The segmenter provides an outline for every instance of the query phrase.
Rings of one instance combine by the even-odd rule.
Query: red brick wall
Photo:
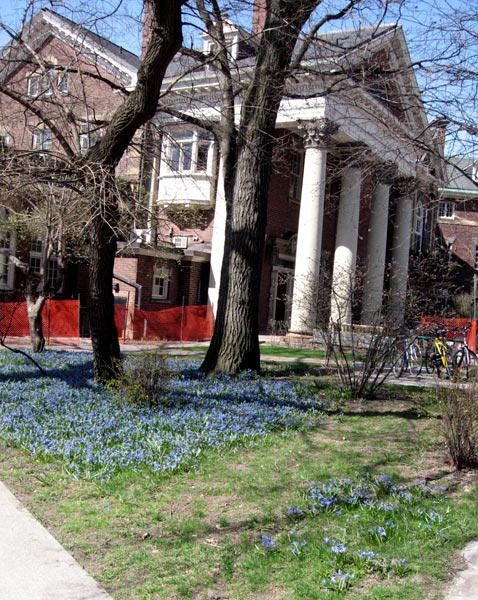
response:
[[[438,227],[444,239],[453,243],[452,252],[455,257],[469,264],[471,268],[474,268],[475,254],[475,249],[478,244],[478,201],[467,200],[466,202],[455,202],[455,218],[450,220],[444,219],[439,219]]]
[[[45,111],[61,132],[75,153],[79,153],[79,124],[72,123],[71,114],[84,120],[109,119],[123,100],[119,91],[114,91],[108,83],[99,79],[98,76],[103,77],[116,85],[121,85],[120,80],[94,65],[83,56],[75,53],[71,47],[52,36],[37,53],[48,64],[60,67],[68,67],[71,71],[68,76],[68,93],[62,93],[57,90],[45,100],[37,99],[34,104]],[[11,145],[16,148],[32,149],[32,129],[43,128],[38,117],[13,100],[3,95],[0,98],[0,134],[9,136]],[[28,79],[35,71],[33,65],[25,65],[16,72],[9,83],[9,87],[20,94],[27,97]],[[121,176],[136,176],[139,160],[135,150],[128,150],[118,169]],[[58,140],[54,139],[52,149],[60,153],[64,152]]]

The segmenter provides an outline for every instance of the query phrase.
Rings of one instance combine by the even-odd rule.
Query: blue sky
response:
[[[77,0],[36,0],[28,2],[24,0],[0,0],[0,21],[17,30],[22,22],[25,6],[29,4],[33,5],[36,13],[42,8],[47,8],[59,12],[75,21],[84,23],[86,27],[95,30],[116,43],[135,53],[139,53],[141,44],[139,19],[141,19],[142,0],[128,0],[124,1],[118,0],[96,0],[92,2]],[[0,47],[8,42],[10,38],[4,31],[0,30]],[[96,15],[106,15],[112,15],[106,20],[98,20]],[[85,9],[89,4],[92,8],[91,13]],[[29,15],[33,14],[30,10]]]
[[[384,19],[386,23],[397,21],[402,24],[413,61],[423,61],[424,67],[418,74],[420,88],[425,92],[426,107],[431,118],[443,112],[456,114],[458,121],[476,127],[478,120],[476,82],[478,78],[477,56],[478,52],[478,14],[476,10],[475,0],[389,0],[390,11]],[[141,43],[142,0],[0,0],[0,21],[17,30],[21,22],[26,4],[33,5],[36,13],[41,7],[51,8],[97,32],[134,53],[139,54]],[[377,11],[362,10],[360,5],[349,18],[333,24],[333,28],[347,27],[363,22],[377,23]],[[446,19],[441,12],[452,14],[455,8],[471,17],[466,24],[470,31],[464,33],[461,21],[455,21],[455,32],[448,25],[440,30]],[[446,58],[440,66],[440,60],[446,53],[446,44],[450,40],[455,44],[465,39],[467,46],[453,66],[451,59]],[[477,70],[477,76],[453,80],[453,75],[444,71],[451,65],[458,70],[465,64],[469,64],[471,71]],[[250,12],[250,0],[241,5],[241,0],[230,0],[230,20],[238,21],[234,9],[241,11],[247,3]],[[343,6],[343,0],[323,0],[320,10],[328,6]],[[380,6],[384,0],[364,0],[364,5]],[[0,30],[0,46],[4,45],[10,38]],[[238,13],[241,20],[248,19],[243,11]],[[110,14],[108,19],[98,19],[98,15]],[[248,28],[248,23],[243,23],[244,27]],[[189,42],[185,33],[185,43]]]

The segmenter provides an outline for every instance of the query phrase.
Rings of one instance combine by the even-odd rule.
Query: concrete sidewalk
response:
[[[73,558],[23,506],[0,481],[0,600],[107,600],[111,598],[80,566]]]
[[[449,587],[444,600],[478,600],[478,542],[470,542],[461,553],[465,561],[465,569],[458,573]]]

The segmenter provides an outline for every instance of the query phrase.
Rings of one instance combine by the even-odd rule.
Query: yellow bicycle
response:
[[[447,332],[442,330],[434,333],[433,337],[419,336],[425,343],[425,350],[423,354],[424,363],[427,373],[432,373],[436,372],[437,376],[441,377],[444,372],[446,377],[450,378],[452,373],[452,355],[451,348],[442,336]]]

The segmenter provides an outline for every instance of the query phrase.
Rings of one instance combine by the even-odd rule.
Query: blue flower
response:
[[[276,547],[276,542],[270,537],[264,534],[262,534],[261,538],[262,546],[267,549],[272,549]]]

